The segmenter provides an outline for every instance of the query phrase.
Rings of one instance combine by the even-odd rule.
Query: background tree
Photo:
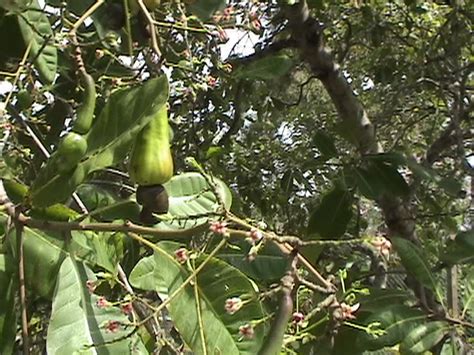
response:
[[[0,52],[2,143],[0,170],[3,184],[0,253],[0,353],[75,353],[260,353],[342,354],[399,353],[467,354],[472,351],[474,290],[472,212],[473,187],[472,148],[472,5],[461,1],[287,1],[267,2],[217,1],[55,1],[20,0],[0,2]],[[167,110],[174,164],[149,164],[156,152],[169,149],[163,131],[143,150],[146,127]],[[148,208],[134,192],[151,173],[168,195],[169,211]],[[175,176],[169,180],[164,170],[173,166]],[[129,172],[130,165],[147,175]]]

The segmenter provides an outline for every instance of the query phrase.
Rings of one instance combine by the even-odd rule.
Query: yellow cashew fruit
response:
[[[129,167],[129,174],[132,181],[141,186],[148,186],[162,184],[170,180],[173,175],[173,161],[170,149],[168,115],[166,105],[157,112],[155,116],[140,132],[136,139],[131,153]]]

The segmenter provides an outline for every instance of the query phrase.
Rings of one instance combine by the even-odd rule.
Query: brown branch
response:
[[[26,355],[30,354],[30,344],[28,326],[27,304],[26,295],[25,280],[24,257],[24,246],[23,229],[23,225],[16,220],[15,222],[16,240],[16,246],[18,261],[18,268],[19,290],[19,295],[21,310],[22,337],[23,349],[23,353]],[[17,211],[16,214],[20,214]]]
[[[285,276],[281,279],[280,296],[279,306],[269,332],[259,352],[259,355],[269,355],[279,353],[282,347],[284,336],[288,323],[291,319],[293,310],[293,292],[295,284],[295,276],[297,272],[296,268],[296,264],[298,260],[297,255],[297,250],[292,250],[290,267]]]
[[[256,60],[263,58],[271,54],[273,54],[287,48],[294,48],[297,46],[297,42],[291,38],[285,39],[273,42],[265,48],[245,57],[230,58],[229,61],[233,66],[238,66],[245,65]]]
[[[162,230],[157,228],[141,226],[128,221],[122,224],[114,223],[92,223],[51,221],[35,219],[24,215],[23,213],[17,213],[14,205],[9,202],[4,201],[0,201],[0,204],[5,203],[5,207],[8,214],[9,215],[22,225],[35,229],[58,231],[89,231],[135,233],[165,238],[178,239],[188,238],[195,235],[208,229],[208,224],[201,225],[185,230]]]

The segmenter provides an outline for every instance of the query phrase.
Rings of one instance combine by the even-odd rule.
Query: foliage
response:
[[[114,0],[94,1],[16,0],[0,2],[0,122],[3,132],[0,149],[0,353],[103,353],[132,354],[171,353],[274,354],[277,348],[283,354],[452,354],[473,352],[474,248],[471,208],[473,196],[472,109],[472,4],[460,1],[270,1],[266,2],[210,0],[175,2]],[[154,116],[169,111],[170,140],[175,175],[163,184],[168,199],[167,212],[145,219],[140,196],[128,172],[132,149]],[[152,164],[144,174],[159,173],[160,164]],[[139,156],[135,170],[150,160]],[[142,152],[156,153],[152,143]],[[68,146],[72,136],[80,145]]]

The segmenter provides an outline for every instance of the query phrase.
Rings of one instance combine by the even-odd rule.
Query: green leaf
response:
[[[338,152],[334,142],[334,138],[326,133],[325,131],[319,130],[321,131],[317,131],[313,137],[313,142],[318,150],[320,151],[323,156],[328,158],[333,157],[338,155]]]
[[[205,157],[208,159],[214,158],[220,156],[224,154],[224,148],[216,146],[212,146],[207,149]]]
[[[367,167],[356,167],[354,170],[354,176],[360,192],[369,199],[376,199],[384,194],[388,194],[396,196],[407,196],[409,192],[409,187],[402,175],[397,170],[396,166],[392,165],[381,160],[370,157]]]
[[[122,258],[124,253],[124,247],[123,236],[118,233],[97,233],[86,231],[72,231],[71,233],[73,242],[71,246],[71,252],[80,259],[88,262],[92,265],[97,265],[108,271],[112,274],[116,274],[118,264]]]
[[[445,177],[447,178],[440,178],[436,179],[438,186],[442,188],[447,194],[453,197],[459,197],[459,195],[462,190],[462,182],[458,179],[450,177]]]
[[[464,307],[462,313],[464,315],[470,312],[472,313],[474,309],[474,268],[471,267],[471,269],[466,271],[466,275],[464,279],[465,291],[463,295],[463,303]]]
[[[29,2],[27,10],[18,15],[18,22],[26,47],[31,43],[30,58],[35,58],[35,65],[40,75],[41,80],[47,83],[52,83],[55,78],[57,70],[57,50],[54,44],[54,35],[47,16],[42,10],[37,0],[33,0]]]
[[[265,56],[264,58],[254,61],[239,68],[235,72],[236,78],[243,78],[255,80],[255,79],[268,80],[274,79],[282,76],[286,74],[293,67],[294,63],[293,59],[285,54],[282,53],[271,56]]]
[[[464,231],[457,234],[454,240],[448,240],[447,244],[444,249],[440,257],[441,260],[449,264],[471,264],[474,260],[474,228],[468,231]]]
[[[202,340],[199,330],[198,311],[201,315],[205,344],[208,353],[237,354],[256,354],[263,341],[265,323],[261,323],[255,327],[255,336],[251,339],[242,338],[239,334],[239,327],[249,323],[253,320],[261,319],[265,316],[262,305],[256,298],[257,294],[253,283],[238,270],[219,259],[213,258],[209,262],[197,276],[195,283],[195,288],[191,285],[186,286],[184,290],[176,296],[169,306],[169,312],[174,324],[186,343],[195,354],[202,354]],[[177,262],[174,253],[181,245],[170,242],[162,242],[157,245],[159,249],[154,255],[154,282],[145,281],[150,275],[150,262],[140,264],[140,272],[133,270],[129,281],[134,285],[151,286],[151,290],[160,290],[165,289],[168,296],[175,291],[191,273],[190,268]],[[224,306],[227,298],[240,297],[249,301],[242,308],[233,315],[226,313]],[[204,260],[204,254],[196,262],[196,267]]]
[[[156,284],[155,271],[155,262],[153,256],[148,256],[150,257],[145,257],[140,260],[133,269],[129,277],[129,281],[131,285],[137,288],[144,290],[151,290],[155,291],[159,293],[166,294],[168,291],[167,285],[160,283]]]
[[[66,234],[62,235],[58,233],[49,232],[49,233],[24,227],[23,231],[25,270],[25,279],[27,287],[32,289],[36,294],[50,300],[53,293],[59,268],[63,260],[67,255],[65,248],[65,244]],[[15,258],[15,262],[17,262],[16,247],[16,232],[14,228],[9,236],[10,247]]]
[[[375,350],[394,345],[399,343],[404,340],[407,335],[415,328],[426,321],[426,315],[421,311],[404,305],[396,304],[394,305],[389,305],[379,311],[372,314],[363,322],[367,325],[378,322],[380,324],[379,328],[386,332],[382,335],[375,337],[366,333],[362,333],[357,340],[357,348],[363,350]]]
[[[342,236],[345,232],[352,215],[352,195],[349,191],[338,188],[335,188],[324,196],[320,204],[312,213],[308,224],[307,233],[309,235],[317,234],[320,239],[336,239]]]
[[[0,254],[0,333],[0,354],[13,354],[16,334],[17,319],[15,303],[16,279],[14,275],[14,261],[7,254]]]
[[[205,21],[211,18],[211,17],[215,12],[223,9],[226,4],[226,0],[199,0],[191,3],[188,7],[191,12],[202,20]]]
[[[166,183],[164,185],[169,197],[169,214],[170,220],[165,220],[157,225],[156,228],[172,230],[193,228],[208,222],[209,217],[196,218],[192,216],[200,216],[217,211],[219,206],[216,198],[206,180],[201,174],[193,172],[180,174],[175,176]],[[224,182],[216,178],[212,178],[217,186],[218,192],[221,196],[226,208],[230,208],[232,201],[232,195],[229,189]],[[171,220],[178,217],[179,219]],[[188,218],[190,219],[183,219],[183,217]]]
[[[421,324],[411,331],[400,345],[399,350],[402,355],[420,354],[431,349],[440,342],[449,331],[451,327],[446,322],[438,321]]]
[[[441,303],[443,298],[437,285],[436,280],[430,269],[429,264],[422,252],[415,244],[405,239],[394,237],[391,240],[394,245],[403,265],[407,271],[409,273],[413,276],[425,287],[437,293],[438,299]]]
[[[73,354],[77,353],[92,354],[130,354],[133,348],[143,348],[143,344],[135,337],[126,337],[133,329],[127,317],[116,307],[111,306],[99,307],[97,303],[100,297],[90,292],[86,286],[87,281],[96,281],[96,277],[90,269],[82,263],[76,261],[70,257],[64,260],[59,271],[57,285],[54,293],[50,323],[48,328],[47,339],[47,354]],[[110,321],[118,321],[119,329],[113,332],[106,329]]]
[[[98,186],[86,183],[78,187],[77,192],[89,212],[94,219],[109,222],[116,220],[129,220],[133,222],[138,222],[139,220],[140,207],[134,199],[122,199],[114,193]]]
[[[283,255],[279,249],[273,245],[269,244],[259,251],[258,256],[254,260],[249,261],[242,252],[237,250],[233,253],[230,249],[218,254],[219,258],[227,262],[249,276],[252,280],[269,283],[272,282],[278,282],[285,273],[288,266],[287,257]]]
[[[165,76],[150,80],[141,86],[129,89],[121,90],[111,95],[101,113],[96,119],[91,129],[86,137],[88,146],[86,155],[76,168],[64,174],[59,173],[54,163],[47,164],[41,170],[30,191],[33,204],[39,207],[49,206],[54,203],[63,201],[68,198],[75,189],[85,180],[89,173],[96,171],[123,161],[129,150],[131,144],[139,131],[152,119],[154,115],[166,102],[168,98],[168,83]],[[53,156],[47,162],[54,161]]]
[[[369,288],[369,295],[362,295],[357,298],[357,302],[361,303],[361,311],[367,311],[374,312],[387,307],[388,304],[402,304],[408,301],[417,301],[410,292],[405,290],[395,289],[391,289]]]

